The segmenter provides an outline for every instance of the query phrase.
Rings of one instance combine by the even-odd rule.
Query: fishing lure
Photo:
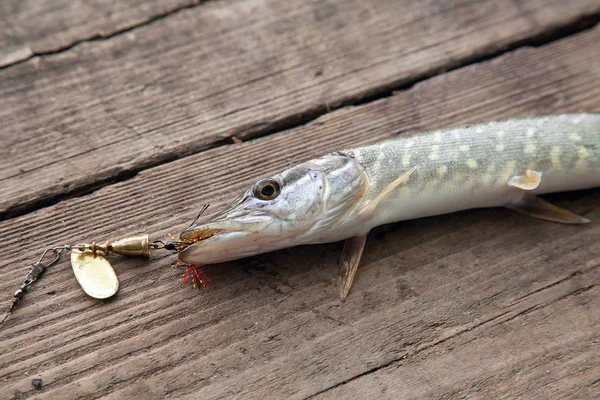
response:
[[[49,268],[58,262],[62,253],[70,250],[73,270],[75,275],[83,290],[92,297],[99,299],[104,299],[110,297],[116,293],[119,287],[119,281],[110,263],[100,253],[101,251],[105,255],[111,252],[124,255],[149,257],[150,248],[160,248],[162,242],[149,243],[149,235],[141,235],[123,239],[113,242],[106,242],[99,245],[94,242],[90,244],[64,245],[49,248],[44,251],[13,295],[9,310],[0,323],[4,322],[22,300],[30,285],[37,281]]]
[[[191,279],[194,285],[206,285],[207,280],[200,266],[228,261],[292,246],[345,240],[339,267],[340,298],[344,300],[350,289],[360,261],[368,233],[372,228],[387,223],[474,208],[504,206],[535,217],[568,224],[583,224],[590,220],[542,200],[537,194],[584,189],[600,186],[600,114],[567,114],[489,123],[423,133],[332,153],[291,167],[271,177],[259,180],[235,199],[231,205],[205,222],[197,222],[206,210],[205,205],[192,224],[181,233],[177,241],[149,243],[148,234],[113,242],[58,246],[46,250],[14,294],[9,314],[19,302],[27,288],[50,266],[57,262],[62,251],[71,251],[71,260],[76,277],[86,293],[97,298],[111,297],[118,289],[118,280],[110,264],[100,253],[112,252],[129,255],[148,256],[150,249],[164,249],[177,251],[180,265],[188,267],[181,280]],[[49,253],[52,258],[49,262],[42,262]]]
[[[172,241],[164,242],[160,240],[150,242],[148,233],[112,241],[107,241],[98,245],[96,242],[73,245],[61,245],[44,250],[37,262],[33,264],[30,271],[14,293],[10,306],[4,317],[0,321],[0,325],[13,313],[16,307],[22,300],[30,285],[37,281],[49,268],[58,262],[63,252],[71,252],[71,264],[75,277],[85,293],[91,297],[98,299],[105,299],[113,296],[119,290],[119,280],[111,264],[105,257],[109,252],[127,256],[139,256],[148,258],[152,249],[162,249],[174,251],[181,251],[186,247],[194,242],[194,240],[182,241]],[[179,262],[177,264],[188,267],[181,279],[183,283],[190,277],[194,287],[200,285],[206,286],[207,279],[203,274],[202,269],[192,265]],[[194,221],[195,222],[209,206],[205,205]]]

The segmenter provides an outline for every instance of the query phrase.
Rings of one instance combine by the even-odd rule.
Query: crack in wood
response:
[[[340,326],[352,326],[352,325],[348,323],[338,319],[331,316],[327,313],[316,309],[311,309],[314,314],[332,321],[336,323]]]
[[[43,56],[54,55],[66,52],[83,43],[107,40],[123,34],[151,24],[158,21],[185,10],[194,8],[211,0],[193,0],[191,3],[165,10],[159,13],[147,17],[141,20],[133,22],[127,26],[107,32],[98,32],[84,38],[76,40],[70,43],[51,50],[35,51],[28,49],[28,51],[22,52],[22,57],[16,57],[5,64],[0,65],[0,70],[24,63],[32,59]]]
[[[513,306],[520,302],[520,301],[538,293],[542,291],[558,285],[578,275],[582,275],[595,269],[600,267],[600,264],[599,264],[585,270],[578,270],[573,272],[564,278],[551,283],[531,292],[517,298],[510,304]]]

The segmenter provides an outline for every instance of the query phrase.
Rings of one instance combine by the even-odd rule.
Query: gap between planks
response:
[[[38,57],[60,54],[72,49],[82,43],[107,40],[123,34],[128,33],[137,29],[151,24],[166,18],[182,11],[195,8],[202,4],[216,0],[192,0],[190,3],[168,9],[121,27],[109,32],[97,32],[84,38],[75,40],[70,43],[60,46],[54,49],[46,50],[37,50],[21,51],[10,60],[0,65],[0,70],[9,68],[21,64]]]

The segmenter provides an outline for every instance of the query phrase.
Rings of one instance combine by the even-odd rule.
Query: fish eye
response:
[[[271,178],[267,178],[261,180],[255,184],[254,191],[254,196],[262,200],[271,200],[275,198],[279,195],[280,191],[280,187],[278,182]]]

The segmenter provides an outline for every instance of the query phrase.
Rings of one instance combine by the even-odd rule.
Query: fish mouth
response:
[[[223,233],[258,233],[264,229],[274,219],[267,215],[263,214],[261,215],[248,215],[238,218],[234,218],[218,220],[214,220],[204,224],[192,224],[181,233],[179,238],[181,242],[187,243],[190,245],[203,241]]]
[[[199,263],[193,255],[199,252],[206,253],[206,249],[215,248],[209,242],[216,239],[219,235],[227,237],[227,233],[224,229],[205,226],[198,226],[192,225],[182,232],[176,245],[176,251],[178,252],[180,261],[191,263]],[[189,261],[190,255],[194,260],[194,262]],[[217,247],[219,247],[219,242],[216,240]]]
[[[265,215],[214,221],[203,224],[193,224],[181,233],[179,239],[180,246],[177,250],[179,254],[179,259],[184,262],[201,265],[216,263],[233,259],[240,258],[249,254],[256,254],[258,249],[257,245],[265,236],[265,228],[274,220],[270,217]]]

